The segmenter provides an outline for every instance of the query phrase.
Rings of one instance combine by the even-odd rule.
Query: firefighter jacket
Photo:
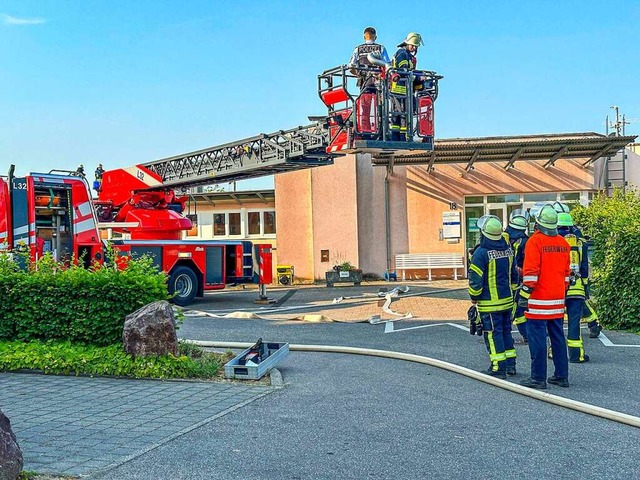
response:
[[[394,54],[392,65],[394,69],[408,72],[416,69],[417,63],[416,57],[403,47]],[[401,95],[406,95],[407,92],[408,78],[402,75],[394,75],[391,79],[390,93]]]
[[[369,53],[375,54],[387,63],[391,63],[387,52],[384,46],[371,41],[366,41],[366,42],[356,47],[353,52],[349,64],[350,67],[364,66],[368,67],[373,66],[369,61],[367,57]],[[367,88],[374,87],[377,79],[377,76],[373,73],[353,71],[351,72],[357,75],[357,86],[363,90]]]
[[[567,298],[586,298],[585,293],[585,288],[588,283],[589,270],[588,255],[588,248],[586,242],[581,238],[572,232],[576,231],[568,228],[559,228],[558,231],[564,238],[570,246],[570,277],[569,288],[566,295]]]
[[[516,229],[508,226],[505,230],[506,238],[514,252],[514,261],[517,274],[517,283],[512,285],[514,289],[522,283],[522,270],[524,262],[524,251],[526,243],[529,238],[525,231]]]
[[[519,297],[528,299],[528,307],[524,314],[527,319],[548,320],[563,318],[564,314],[565,293],[569,284],[570,266],[570,246],[561,235],[549,236],[537,231],[526,242],[523,272],[523,286]]]
[[[513,251],[505,239],[491,240],[482,235],[479,247],[473,253],[469,270],[469,294],[472,300],[476,301],[479,313],[511,310],[513,305],[513,297],[511,287],[512,280],[515,274]]]

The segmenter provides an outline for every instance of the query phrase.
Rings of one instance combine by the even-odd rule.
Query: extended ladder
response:
[[[269,134],[263,134],[237,141],[184,154],[142,164],[146,168],[159,175],[162,180],[162,188],[194,187],[200,185],[239,180],[305,168],[332,164],[332,156],[326,153],[326,146],[328,142],[328,131],[320,124],[313,124],[288,130],[283,130]]]

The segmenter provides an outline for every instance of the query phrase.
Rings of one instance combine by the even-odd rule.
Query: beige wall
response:
[[[333,265],[348,261],[359,266],[358,245],[356,166],[352,156],[336,159],[334,165],[275,175],[278,250],[279,262],[294,265],[296,277],[305,280],[324,277],[324,272],[331,269]],[[329,262],[321,262],[321,250],[329,250]]]

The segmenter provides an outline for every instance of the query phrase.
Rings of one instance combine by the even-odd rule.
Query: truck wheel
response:
[[[184,266],[179,266],[171,271],[168,283],[168,288],[170,295],[173,295],[172,302],[179,306],[185,306],[192,302],[196,295],[198,288],[198,281],[195,273],[191,268]]]

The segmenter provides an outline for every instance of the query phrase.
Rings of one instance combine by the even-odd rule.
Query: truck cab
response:
[[[32,173],[23,177],[14,177],[12,168],[8,177],[0,178],[0,251],[28,251],[32,260],[36,260],[49,251],[56,261],[71,262],[82,262],[87,266],[96,261],[101,262],[103,258],[103,247],[100,238],[88,183],[84,177],[67,172],[62,174],[52,173],[46,174]]]

